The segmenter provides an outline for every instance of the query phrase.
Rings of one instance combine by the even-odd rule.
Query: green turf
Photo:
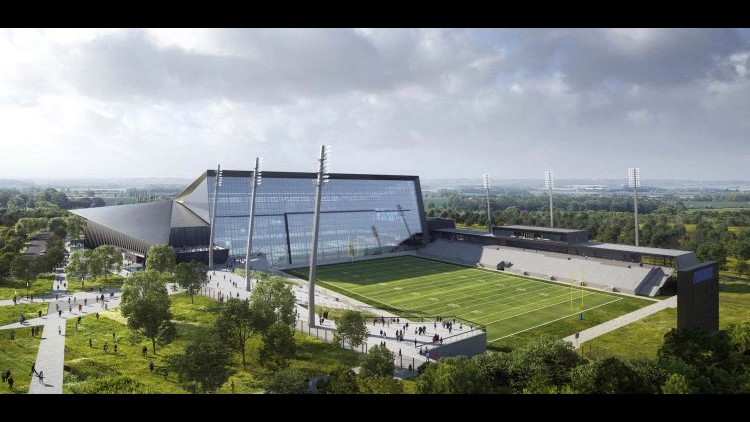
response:
[[[150,340],[133,337],[118,309],[99,313],[101,317],[97,319],[92,315],[84,317],[78,331],[75,327],[76,318],[68,320],[65,353],[65,375],[63,393],[168,393],[172,394],[187,393],[177,382],[176,374],[171,372],[166,376],[151,374],[148,365],[152,359],[157,368],[165,367],[168,356],[182,353],[191,340],[203,336],[218,314],[221,306],[218,302],[199,295],[194,296],[195,304],[191,304],[190,297],[185,293],[171,295],[173,319],[177,328],[176,338],[170,343],[161,347],[157,345],[157,355],[152,353]],[[296,332],[297,353],[290,361],[290,367],[300,369],[312,377],[329,373],[339,364],[353,367],[358,365],[359,355],[334,345]],[[261,391],[264,370],[258,365],[259,349],[262,345],[262,340],[256,337],[248,341],[247,369],[242,369],[241,356],[233,352],[233,369],[229,380],[219,389],[218,393],[231,393],[230,383],[234,380],[236,393],[253,393]],[[119,353],[114,356],[112,335],[114,331]],[[148,346],[148,353],[146,357],[141,356],[142,345]],[[103,353],[104,340],[109,344],[109,353]],[[92,339],[93,347],[89,347],[88,338]]]
[[[10,341],[10,329],[0,330],[0,371],[10,370],[14,381],[14,386],[12,391],[7,383],[0,383],[0,394],[27,393],[31,379],[31,365],[36,362],[37,355],[40,342],[40,336],[31,337],[30,330],[22,330],[22,334],[17,328],[15,335],[15,340]]]
[[[49,303],[35,300],[33,303],[26,303],[14,305],[0,306],[0,326],[13,323],[17,323],[19,320],[19,314],[23,313],[23,314],[27,320],[38,317],[38,311],[42,310],[42,316],[46,316]]]
[[[663,342],[663,337],[668,331],[677,326],[677,318],[676,309],[671,308],[659,312],[640,320],[584,343],[587,347],[591,346],[598,355],[605,354],[625,358],[647,357],[656,358],[656,353]],[[740,323],[750,321],[750,284],[746,282],[721,280],[719,299],[720,328],[723,329],[733,323]]]
[[[66,287],[69,292],[95,292],[99,290],[99,288],[109,289],[116,288],[120,288],[124,282],[124,278],[118,275],[108,275],[106,279],[101,276],[93,278],[85,279],[83,284],[80,279],[74,279],[70,278],[66,279],[67,287]]]
[[[489,346],[501,345],[510,339],[530,330],[546,332],[550,330],[561,337],[572,334],[597,322],[602,322],[652,303],[644,300],[577,288],[571,290],[568,286],[487,270],[472,268],[410,256],[398,257],[318,267],[317,276],[319,284],[369,304],[408,318],[427,316],[459,317],[486,326]],[[308,271],[302,269],[289,271],[294,275],[305,278]],[[585,321],[570,324],[569,320],[578,321],[577,316],[582,309]]]
[[[9,278],[0,282],[0,299],[12,299],[14,295],[21,296],[26,296],[27,294],[26,281]],[[28,293],[35,296],[47,295],[51,293],[54,275],[49,274],[47,275],[39,276],[36,280],[32,280],[29,284]]]

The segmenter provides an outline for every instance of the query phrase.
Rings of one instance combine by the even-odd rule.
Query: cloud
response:
[[[419,174],[423,177],[473,177],[487,172],[498,178],[540,177],[544,170],[555,170],[559,177],[621,177],[626,167],[639,164],[645,177],[725,179],[746,177],[748,120],[746,116],[750,100],[750,45],[746,33],[732,30],[607,29],[595,30],[493,30],[385,29],[281,30],[275,29],[29,30],[0,30],[0,146],[0,177],[24,178],[30,167],[40,177],[194,176],[219,162],[226,168],[248,168],[255,155],[264,156],[268,170],[312,171],[320,143],[334,145],[333,170],[342,172]]]

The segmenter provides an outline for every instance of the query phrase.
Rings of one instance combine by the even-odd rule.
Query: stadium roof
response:
[[[495,237],[493,234],[482,231],[467,229],[462,229],[458,228],[454,229],[446,228],[444,229],[433,229],[433,231],[443,232],[448,233],[452,233],[468,235],[483,236]]]
[[[695,254],[693,251],[688,251],[647,247],[628,245],[609,243],[587,242],[588,243],[577,244],[580,245],[602,249],[624,251],[650,255],[663,256],[675,258],[687,255]]]
[[[500,229],[523,230],[540,232],[555,233],[565,234],[572,233],[576,233],[585,231],[586,230],[581,230],[558,228],[554,228],[534,226],[520,225],[507,225],[505,226],[494,226],[493,229]]]

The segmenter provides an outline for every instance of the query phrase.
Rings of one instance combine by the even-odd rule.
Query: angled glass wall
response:
[[[319,262],[359,258],[371,255],[414,249],[414,236],[422,234],[423,230],[420,215],[416,180],[405,178],[362,179],[336,178],[334,174],[323,190],[318,251]],[[267,171],[257,192],[253,252],[265,254],[270,265],[277,268],[307,265],[309,260],[315,189],[312,178],[276,177]],[[215,243],[229,249],[230,256],[244,257],[246,248],[249,208],[250,176],[234,176],[225,171],[216,210]],[[208,204],[212,204],[214,193],[214,175],[209,175],[201,186],[206,186],[208,191]]]

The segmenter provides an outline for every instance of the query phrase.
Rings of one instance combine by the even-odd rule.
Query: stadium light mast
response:
[[[549,195],[550,209],[550,227],[552,228],[554,227],[553,208],[553,172],[548,170],[545,174],[545,187],[548,191]]]
[[[405,225],[409,239],[412,240],[412,245],[414,248],[414,243],[413,241],[411,232],[405,217],[405,213],[400,204],[397,204],[397,212],[400,217]]]
[[[640,187],[640,179],[639,168],[628,168],[628,175],[629,187],[634,188],[634,208],[635,230],[635,246],[639,246],[639,231],[638,216],[637,193],[637,188]]]
[[[371,226],[372,233],[376,240],[378,245],[378,254],[382,253],[382,244],[377,229],[378,228],[374,225]]]
[[[251,282],[250,271],[251,267],[250,263],[252,247],[252,242],[254,223],[254,218],[256,199],[256,195],[257,187],[262,183],[262,176],[261,172],[262,160],[260,157],[256,157],[254,171],[251,180],[252,185],[251,188],[250,207],[249,212],[248,235],[246,250],[245,277],[246,281],[246,291],[251,291]]]
[[[217,199],[219,195],[219,189],[222,184],[222,180],[223,176],[220,164],[219,163],[215,179],[214,194],[211,217],[210,237],[209,244],[209,269],[212,270],[214,269],[214,239],[216,215],[217,207]]]
[[[312,242],[310,260],[309,285],[309,293],[308,304],[309,318],[308,322],[309,326],[316,326],[315,301],[315,297],[314,293],[315,283],[318,236],[319,232],[320,209],[323,184],[328,182],[329,178],[328,163],[330,156],[330,146],[322,145],[321,147],[319,161],[319,170],[315,181],[316,189],[315,205],[313,223]]]
[[[483,174],[483,186],[485,190],[486,194],[487,206],[487,223],[488,231],[491,235],[492,231],[491,219],[490,198],[490,193],[489,195],[490,187],[490,178],[489,174]]]

